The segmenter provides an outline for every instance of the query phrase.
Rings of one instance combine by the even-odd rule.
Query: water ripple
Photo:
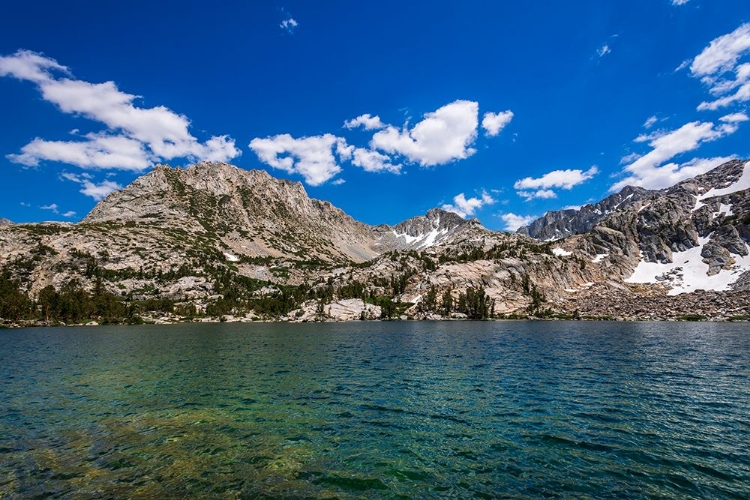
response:
[[[750,339],[746,325],[647,323],[515,322],[371,323],[314,325],[253,324],[241,325],[194,325],[0,331],[0,497],[77,498],[126,497],[151,498],[541,498],[750,498],[750,418]]]

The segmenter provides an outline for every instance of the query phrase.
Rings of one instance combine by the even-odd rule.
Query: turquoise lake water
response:
[[[699,323],[508,322],[357,322],[342,324],[197,324],[165,326],[27,329],[0,331],[0,498],[676,498],[750,498],[750,325]]]

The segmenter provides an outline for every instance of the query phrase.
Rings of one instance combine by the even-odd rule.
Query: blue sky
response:
[[[441,206],[478,219],[489,229],[510,229],[547,211],[593,202],[630,183],[658,189],[705,171],[731,157],[750,158],[747,106],[750,101],[750,3],[745,0],[634,0],[533,2],[407,2],[399,1],[137,2],[11,2],[0,19],[0,216],[19,222],[82,219],[101,197],[149,171],[156,162],[184,166],[203,159],[225,161],[246,169],[265,169],[275,176],[303,182],[310,196],[328,200],[359,220],[372,224],[397,222]]]

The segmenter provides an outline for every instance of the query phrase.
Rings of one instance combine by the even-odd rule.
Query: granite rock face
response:
[[[729,270],[738,258],[748,255],[748,237],[750,233],[750,167],[746,161],[731,161],[697,177],[683,181],[667,189],[652,191],[627,187],[614,198],[610,197],[602,216],[585,234],[572,238],[579,242],[579,248],[604,254],[623,254],[635,265],[639,262],[665,264],[673,263],[675,254],[683,254],[696,247],[709,268],[706,276],[714,276],[722,270]],[[557,223],[558,213],[539,219],[526,228],[518,231],[539,235],[548,235],[560,228]],[[584,220],[595,205],[589,205],[566,217],[568,221]],[[572,232],[583,227],[565,226],[563,232]]]

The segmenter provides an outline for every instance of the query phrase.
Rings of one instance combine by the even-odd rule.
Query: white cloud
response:
[[[366,130],[377,130],[369,142],[369,147],[358,147],[348,144],[344,138],[329,134],[296,139],[287,133],[265,138],[256,138],[251,141],[250,147],[262,162],[290,173],[299,173],[305,177],[305,182],[313,186],[325,183],[342,171],[341,162],[350,161],[353,165],[370,172],[383,172],[400,173],[404,164],[417,163],[423,167],[445,164],[456,160],[468,158],[477,151],[472,147],[477,137],[478,121],[478,102],[457,100],[425,115],[421,121],[411,128],[408,122],[401,128],[386,124],[377,115],[365,114],[344,122],[344,127],[350,129],[361,127]],[[496,135],[513,117],[513,112],[505,111],[498,113],[485,113],[483,125],[488,135]]]
[[[298,26],[298,22],[294,19],[290,17],[291,18],[284,19],[279,26],[284,30],[289,33],[293,33],[297,26]]]
[[[12,76],[20,80],[25,80],[40,84],[46,82],[50,79],[50,71],[56,71],[68,75],[70,74],[68,68],[57,63],[54,59],[48,58],[36,52],[25,50],[19,50],[12,56],[6,56],[0,57],[0,76]]]
[[[547,199],[556,198],[557,196],[556,192],[552,190],[548,189],[542,189],[535,191],[517,191],[518,195],[524,198],[528,201],[535,199]]]
[[[671,4],[674,6],[679,6],[687,4],[689,0],[671,0]]]
[[[410,161],[425,166],[432,166],[445,164],[455,160],[468,158],[477,151],[472,147],[477,135],[478,119],[478,103],[471,101],[458,100],[425,115],[424,119],[409,130],[407,123],[401,130],[393,126],[388,126],[374,135],[370,143],[371,148],[406,157]]]
[[[533,215],[527,216],[522,216],[511,213],[507,213],[500,216],[505,224],[505,230],[510,231],[515,231],[521,227],[529,224],[539,217]]]
[[[693,76],[702,78],[708,83],[713,83],[716,77],[726,72],[734,70],[740,57],[750,51],[750,22],[742,25],[731,33],[719,37],[711,41],[709,45],[691,62],[690,69]]]
[[[638,153],[631,153],[621,158],[620,163],[621,164],[625,164],[630,163],[640,158],[642,155]]]
[[[80,192],[85,195],[93,198],[94,200],[99,201],[105,198],[112,192],[123,189],[123,186],[113,181],[105,180],[98,184],[92,181],[92,177],[88,174],[83,174],[79,175],[70,173],[64,173],[60,175],[63,178],[79,184],[82,186]]]
[[[487,112],[483,115],[482,123],[481,124],[486,136],[491,137],[497,136],[503,129],[513,119],[514,115],[513,111],[509,110],[497,113]]]
[[[643,127],[647,129],[650,129],[658,120],[659,119],[655,116],[651,116],[644,122]]]
[[[607,43],[597,50],[597,54],[599,58],[603,57],[611,52],[611,49]]]
[[[348,129],[353,129],[361,126],[366,130],[375,130],[384,128],[386,125],[381,120],[379,116],[372,116],[369,114],[363,114],[351,120],[349,120],[344,123],[344,127]]]
[[[341,185],[345,183],[346,182],[344,179],[340,178],[335,180],[330,184],[335,185]]]
[[[663,165],[667,161],[680,154],[697,149],[701,144],[719,139],[737,131],[738,127],[736,123],[724,123],[716,125],[710,122],[702,123],[697,121],[688,123],[676,130],[669,132],[659,132],[646,136],[639,136],[635,141],[642,142],[648,142],[652,149],[647,153],[625,167],[623,171],[628,176],[610,187],[610,191],[618,191],[626,186],[638,186],[650,189],[659,189],[671,186],[680,181],[705,172],[718,165],[727,159],[721,158],[715,158],[708,160],[696,160],[679,165],[674,163]]]
[[[633,176],[627,178],[619,182],[612,187],[609,191],[617,191],[628,185],[638,186],[650,189],[660,189],[669,187],[683,180],[691,178],[709,171],[716,167],[736,158],[736,156],[731,156],[727,157],[703,158],[696,158],[681,164],[671,162],[659,167],[654,167],[648,172],[648,176],[640,178]]]
[[[727,115],[720,118],[720,121],[731,123],[739,123],[744,122],[750,120],[750,118],[744,112],[735,113]]]
[[[375,151],[363,148],[356,148],[353,153],[352,164],[362,168],[366,171],[371,172],[376,172],[387,171],[393,173],[400,173],[402,165],[398,164],[395,165],[391,163],[392,159],[388,156]]]
[[[704,101],[698,106],[698,110],[715,110],[732,104],[750,101],[750,63],[740,64],[740,59],[750,53],[750,23],[745,23],[732,32],[714,39],[690,64],[691,76],[698,78],[709,87],[710,93],[718,97],[712,101]]]
[[[61,215],[62,217],[69,218],[75,216],[76,212],[71,210],[65,212],[61,214],[60,209],[58,205],[54,203],[38,207],[43,210],[48,210],[57,215]],[[28,204],[27,204],[23,206],[28,206]]]
[[[460,193],[453,198],[453,204],[445,204],[441,207],[443,210],[453,212],[464,218],[474,215],[476,211],[486,205],[494,204],[496,200],[489,195],[488,193],[483,191],[480,197],[466,198],[464,193]]]
[[[709,110],[714,111],[722,107],[726,107],[737,102],[745,102],[750,101],[750,81],[740,86],[734,94],[722,97],[713,101],[705,101],[700,104],[697,109],[701,111]]]
[[[596,166],[593,166],[586,171],[578,169],[556,170],[548,173],[539,178],[526,177],[515,182],[514,187],[517,191],[518,195],[529,200],[536,198],[548,199],[556,197],[556,193],[552,190],[553,188],[569,190],[578,185],[594,177],[599,171]]]
[[[274,168],[280,169],[292,174],[296,173],[303,176],[306,183],[312,186],[320,185],[326,182],[342,171],[334,155],[334,150],[344,160],[352,155],[352,147],[347,145],[344,139],[330,134],[306,137],[296,139],[287,133],[263,139],[257,137],[251,141],[249,146],[256,154],[261,161]]]
[[[22,148],[21,154],[8,155],[9,160],[29,166],[37,165],[44,160],[68,163],[83,168],[143,170],[158,161],[180,158],[192,160],[227,161],[242,153],[228,136],[214,136],[203,144],[189,133],[190,120],[185,116],[175,113],[165,107],[141,108],[133,105],[138,96],[121,92],[113,82],[94,83],[73,79],[69,70],[52,59],[31,51],[19,51],[10,56],[0,57],[0,76],[7,76],[36,83],[43,99],[57,106],[60,111],[80,116],[104,124],[107,131],[86,134],[83,141],[49,141],[38,138]]]
[[[54,161],[78,166],[85,169],[116,169],[138,171],[148,168],[151,164],[150,156],[144,148],[143,143],[127,137],[98,134],[86,134],[87,141],[49,141],[38,138],[21,148],[21,154],[10,154],[6,157],[13,162],[28,166],[38,166],[41,160]]]

